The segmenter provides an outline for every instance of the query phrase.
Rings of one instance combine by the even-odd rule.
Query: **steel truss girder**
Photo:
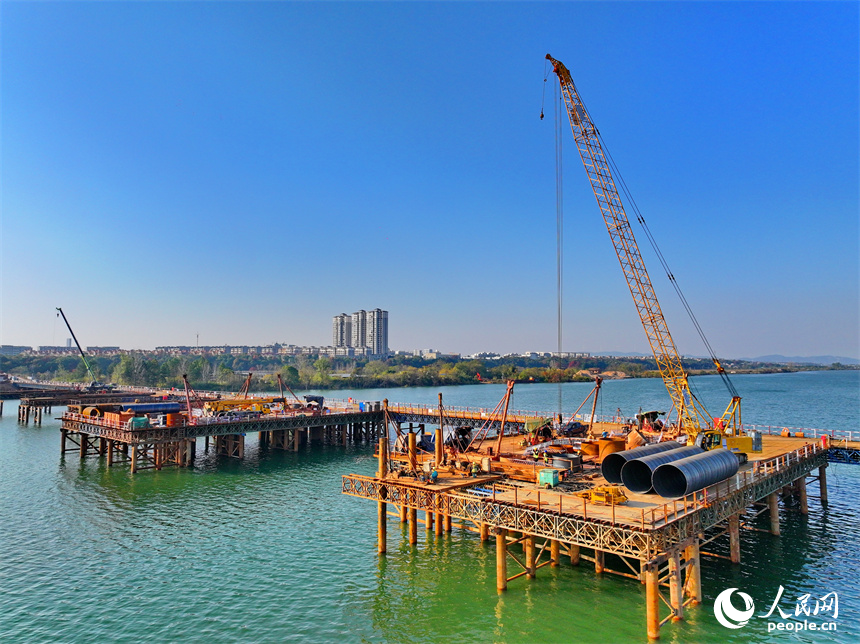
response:
[[[347,475],[343,477],[343,493],[356,497],[405,505],[411,508],[433,512],[441,512],[456,518],[521,532],[535,536],[639,559],[647,558],[649,550],[649,533],[638,529],[565,515],[552,511],[542,510],[486,499],[471,498],[467,495],[446,493],[355,475]]]
[[[717,498],[695,512],[683,516],[654,532],[654,544],[657,553],[666,550],[674,544],[696,536],[728,519],[732,515],[742,512],[749,506],[802,477],[806,476],[812,470],[827,463],[827,451],[818,451],[793,463],[784,466],[767,476],[755,480],[748,485]]]
[[[860,449],[855,448],[837,447],[830,445],[828,452],[828,462],[860,465]]]
[[[444,420],[446,424],[476,428],[487,427],[498,431],[501,427],[501,419],[459,417],[454,413],[450,414],[444,413]],[[400,423],[408,422],[431,425],[439,425],[439,414],[424,414],[409,412],[399,412],[388,410],[389,418],[393,421]],[[505,423],[506,434],[511,433],[524,431],[525,423],[522,421],[512,420],[508,418]]]
[[[739,489],[717,498],[706,505],[667,524],[650,530],[631,526],[613,525],[607,521],[567,515],[551,510],[540,510],[485,498],[473,497],[467,494],[436,491],[390,481],[355,475],[342,476],[342,493],[355,497],[398,504],[424,511],[441,512],[457,518],[523,533],[645,561],[660,560],[668,552],[751,505],[827,462],[826,452],[819,451],[781,468]]]
[[[200,437],[248,433],[286,429],[305,429],[311,427],[363,422],[382,421],[382,412],[363,412],[358,413],[336,414],[321,416],[300,416],[287,418],[265,419],[254,419],[232,423],[220,423],[151,428],[134,430],[85,421],[64,415],[62,419],[62,428],[74,432],[83,433],[131,444],[138,443],[160,443]]]

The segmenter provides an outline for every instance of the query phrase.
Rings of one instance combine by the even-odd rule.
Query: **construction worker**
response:
[[[435,467],[431,470],[430,477],[430,482],[431,484],[435,484],[438,478],[438,472]]]
[[[543,450],[543,460],[545,464],[545,465],[549,465],[549,455],[547,451],[548,450]]]
[[[535,464],[538,462],[539,458],[538,451],[533,449],[531,454]]]
[[[472,477],[476,477],[479,475],[481,468],[480,469],[480,464],[477,462],[473,462],[471,466],[471,473]]]

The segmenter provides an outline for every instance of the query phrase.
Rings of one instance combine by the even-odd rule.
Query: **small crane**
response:
[[[88,388],[92,390],[106,388],[103,384],[98,382],[85,353],[77,339],[61,307],[57,307],[58,314],[57,315],[62,317],[79,351],[91,379],[91,382]]]

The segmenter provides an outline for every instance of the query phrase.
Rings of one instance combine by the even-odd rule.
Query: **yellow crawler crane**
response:
[[[746,453],[752,450],[752,438],[741,435],[740,397],[712,350],[676,284],[674,284],[710,353],[718,372],[729,389],[732,398],[721,418],[714,420],[690,390],[688,377],[668,328],[620,197],[597,129],[593,123],[564,64],[547,54],[559,81],[574,139],[650,345],[664,382],[678,415],[680,430],[685,432],[705,448],[719,447],[724,438],[729,449]]]

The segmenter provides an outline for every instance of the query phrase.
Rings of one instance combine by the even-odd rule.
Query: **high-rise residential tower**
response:
[[[388,312],[377,308],[367,313],[366,318],[367,323],[366,328],[366,345],[373,355],[384,355],[388,353]]]
[[[352,314],[351,319],[351,328],[352,346],[355,348],[363,348],[367,346],[366,339],[367,314],[365,310],[361,310]]]
[[[343,313],[333,317],[332,333],[333,331],[333,347],[353,347],[352,326],[352,317]]]
[[[388,312],[378,308],[370,311],[361,310],[349,315],[343,313],[333,317],[332,328],[333,347],[338,348],[350,347],[356,350],[356,356],[362,350],[361,355],[383,356],[389,353],[388,338]]]

